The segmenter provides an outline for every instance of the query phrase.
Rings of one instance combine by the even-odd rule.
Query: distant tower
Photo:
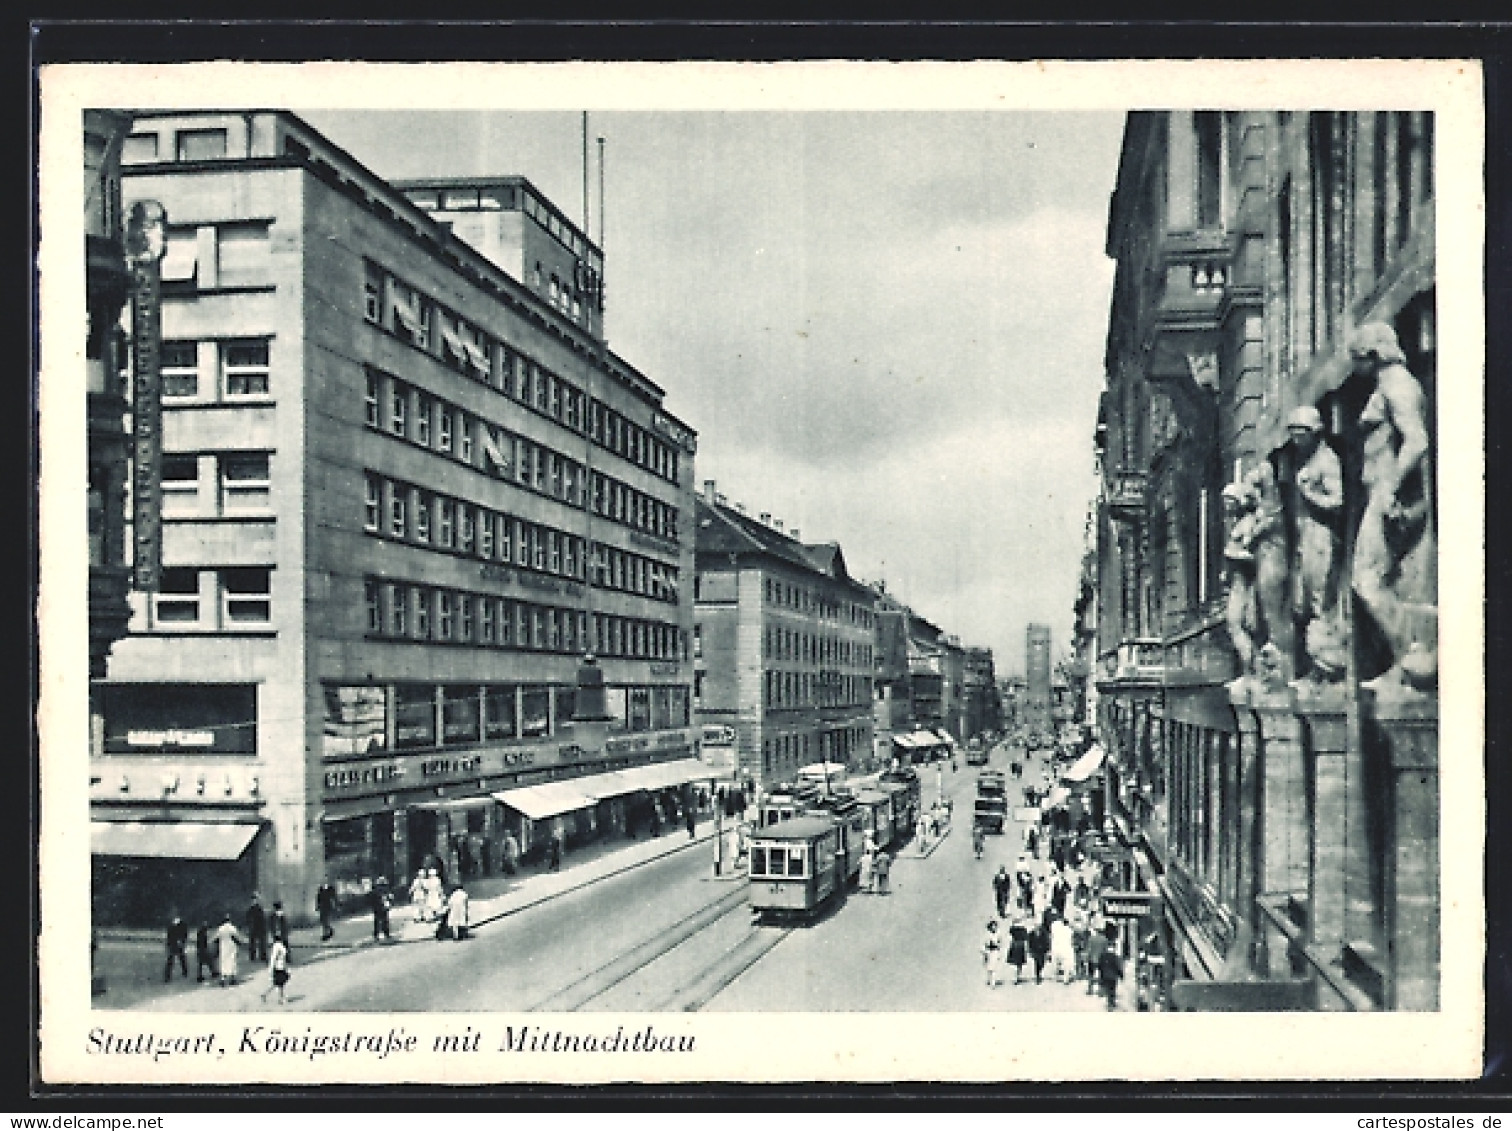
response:
[[[1049,626],[1041,624],[1031,624],[1027,626],[1026,643],[1026,692],[1023,718],[1029,730],[1047,735],[1051,728],[1051,680],[1050,647],[1051,634]]]

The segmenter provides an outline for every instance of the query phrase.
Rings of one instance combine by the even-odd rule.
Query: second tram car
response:
[[[840,834],[837,849],[840,859],[840,873],[843,885],[858,883],[868,815],[854,796],[847,793],[835,793],[820,797],[808,815],[827,816],[835,821]]]
[[[855,797],[864,814],[863,821],[863,833],[870,833],[874,844],[878,848],[890,848],[894,841],[895,827],[892,811],[894,795],[882,790],[865,788],[857,791]]]
[[[748,888],[752,911],[764,919],[798,918],[811,920],[842,888],[842,866],[839,856],[841,824],[827,816],[799,816],[769,825],[753,833],[749,857]]]

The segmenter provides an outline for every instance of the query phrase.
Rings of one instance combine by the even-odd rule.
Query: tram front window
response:
[[[787,874],[791,876],[803,876],[805,872],[804,863],[804,851],[801,847],[788,848],[787,858]]]
[[[773,876],[781,876],[785,874],[785,865],[786,854],[784,849],[780,847],[773,847],[769,851],[767,874]]]
[[[750,874],[754,876],[767,874],[767,850],[762,847],[752,847],[751,852]]]

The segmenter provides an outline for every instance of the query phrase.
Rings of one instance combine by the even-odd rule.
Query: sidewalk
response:
[[[552,872],[539,865],[510,876],[477,877],[467,882],[470,926],[476,928],[671,854],[709,844],[715,837],[715,821],[708,817],[698,822],[692,839],[682,827],[656,838],[595,843],[569,852],[560,871]],[[193,942],[189,946],[190,977],[184,980],[175,968],[172,982],[162,982],[164,946],[161,932],[109,928],[99,930],[94,974],[104,977],[107,992],[94,996],[95,1008],[129,1008],[141,1002],[195,990]],[[318,924],[291,928],[292,963],[299,967],[374,945],[393,945],[434,940],[435,923],[415,922],[409,903],[399,903],[391,913],[391,940],[373,939],[371,912],[366,909],[339,917],[333,922],[334,934],[324,941]],[[266,979],[264,962],[249,963],[242,950],[240,981]]]

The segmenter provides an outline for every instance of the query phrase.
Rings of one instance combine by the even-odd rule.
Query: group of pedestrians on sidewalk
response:
[[[249,962],[266,962],[270,970],[270,989],[277,988],[282,1003],[289,970],[289,924],[281,902],[274,902],[271,914],[263,908],[258,894],[254,893],[244,919],[245,935],[237,928],[230,911],[225,912],[222,922],[212,930],[208,919],[202,921],[195,933],[195,980],[202,984],[208,977],[225,987],[237,984],[240,973],[240,947],[247,946]],[[189,938],[188,923],[174,910],[166,931],[163,982],[171,982],[175,965],[184,979],[189,977],[187,950]]]

